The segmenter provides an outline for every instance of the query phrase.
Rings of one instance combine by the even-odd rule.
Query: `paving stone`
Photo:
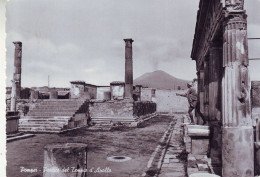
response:
[[[165,154],[163,165],[162,163],[161,174],[158,176],[165,177],[184,177],[185,175],[185,169],[184,162],[181,162],[177,157],[185,148],[182,144],[183,140],[182,135],[183,137],[183,133],[181,125],[182,125],[182,119],[181,119],[177,117],[177,122],[175,125],[173,132],[172,137],[170,140],[169,146],[166,152],[166,156]]]

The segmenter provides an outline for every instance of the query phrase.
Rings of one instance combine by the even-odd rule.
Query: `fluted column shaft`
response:
[[[254,176],[254,160],[253,137],[253,132],[251,116],[250,91],[250,81],[248,71],[248,55],[247,32],[247,24],[245,11],[241,10],[233,10],[226,11],[223,33],[223,62],[224,72],[222,82],[222,122],[223,126],[222,137],[222,160],[223,166],[222,171],[222,175],[231,177],[236,176]]]

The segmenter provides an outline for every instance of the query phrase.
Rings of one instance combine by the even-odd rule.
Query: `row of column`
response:
[[[251,116],[250,93],[250,81],[248,71],[248,56],[247,33],[247,28],[246,15],[244,11],[231,11],[226,13],[223,28],[223,41],[211,41],[208,55],[205,56],[204,61],[198,72],[198,78],[199,82],[198,87],[198,91],[201,111],[208,120],[211,132],[210,155],[213,167],[218,174],[224,176],[254,176],[254,157],[253,134],[253,130]]]

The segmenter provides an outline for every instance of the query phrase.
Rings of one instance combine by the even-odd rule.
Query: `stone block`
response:
[[[138,122],[132,122],[131,124],[130,122],[130,127],[137,127],[138,126]]]
[[[199,172],[200,171],[208,171],[208,165],[206,164],[197,164]]]
[[[189,176],[192,174],[197,173],[199,172],[198,168],[188,167],[187,170],[188,177]]]
[[[208,150],[209,143],[209,139],[192,139],[192,154],[199,155],[206,155]]]
[[[197,162],[195,157],[191,154],[189,154],[188,157],[188,167],[194,167],[194,169],[197,165]]]
[[[197,163],[206,164],[208,164],[208,159],[206,155],[194,155],[195,159],[196,159]]]
[[[202,137],[200,136],[204,137],[208,137],[209,135],[209,126],[195,125],[186,125],[187,127],[187,132],[190,137]]]

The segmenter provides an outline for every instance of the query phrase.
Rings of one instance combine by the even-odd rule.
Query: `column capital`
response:
[[[225,8],[229,10],[243,10],[244,8],[244,0],[225,0]]]
[[[22,45],[22,42],[18,41],[14,41],[13,44],[15,45],[16,49],[21,49]]]
[[[235,10],[237,11],[226,11],[225,13],[224,28],[227,30],[235,29],[239,29],[246,30],[247,28],[247,16],[244,10],[238,10],[240,11]]]
[[[135,41],[131,39],[133,38],[126,38],[128,39],[124,39],[126,46],[127,47],[132,47],[132,42],[133,42]]]

